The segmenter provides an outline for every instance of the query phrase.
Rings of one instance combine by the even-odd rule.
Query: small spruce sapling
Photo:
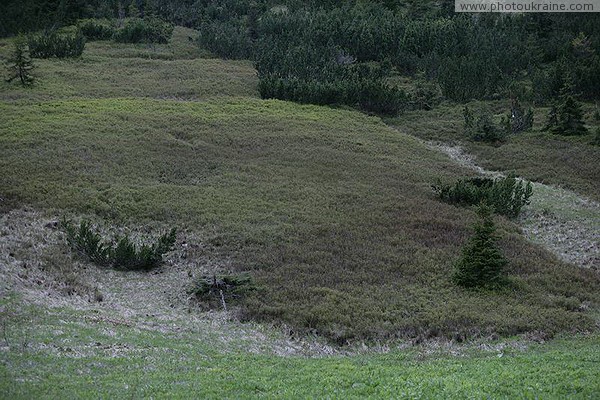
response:
[[[467,288],[498,288],[502,286],[506,283],[505,271],[504,270],[508,262],[502,254],[496,243],[497,242],[496,229],[492,216],[493,208],[483,202],[478,208],[478,212],[480,219],[474,226],[475,234],[463,248],[461,257],[455,264],[455,273],[453,277],[454,282],[458,285]]]
[[[13,43],[13,52],[8,61],[9,76],[6,82],[12,82],[13,80],[18,78],[22,86],[31,86],[34,82],[34,78],[31,73],[31,72],[34,67],[30,55],[29,48],[25,39],[23,36],[19,36]]]

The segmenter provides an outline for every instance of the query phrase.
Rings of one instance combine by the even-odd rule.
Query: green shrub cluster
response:
[[[496,124],[493,120],[492,114],[486,111],[481,112],[476,115],[467,105],[463,110],[464,122],[464,133],[470,138],[475,141],[480,141],[490,143],[495,143],[503,141],[510,130],[509,119],[503,118],[500,124]]]
[[[492,206],[495,212],[502,215],[513,218],[518,216],[523,206],[529,204],[533,191],[532,186],[530,182],[525,183],[521,180],[513,176],[494,179],[481,177],[460,179],[453,184],[444,184],[438,183],[432,186],[434,190],[441,200],[452,204],[471,205],[477,205],[484,202]]]
[[[31,35],[27,38],[30,51],[32,57],[37,58],[48,58],[55,57],[59,58],[78,57],[83,53],[86,41],[85,37],[79,28],[75,32],[69,33],[61,33],[54,31]]]
[[[83,220],[77,228],[71,222],[65,220],[61,224],[66,234],[68,244],[78,253],[96,264],[126,270],[150,270],[162,264],[162,256],[173,248],[176,238],[176,232],[175,228],[164,234],[152,245],[141,244],[138,248],[127,235],[116,240],[116,245],[104,242],[100,234],[93,230],[90,223]]]
[[[504,269],[508,262],[504,257],[497,245],[496,229],[493,221],[492,214],[493,208],[483,203],[478,208],[480,220],[474,227],[475,234],[469,241],[463,249],[461,257],[455,264],[455,273],[453,277],[454,282],[459,285],[466,288],[498,288],[504,285],[507,281]]]
[[[228,59],[247,59],[252,57],[253,45],[251,38],[247,33],[247,27],[240,21],[235,20],[226,22],[220,21],[206,21],[202,22],[199,28],[199,44],[213,53],[221,57]]]
[[[85,37],[89,40],[108,40],[112,39],[115,32],[115,27],[113,22],[109,20],[105,19],[86,19],[78,21],[78,26],[81,30]]]
[[[122,27],[116,30],[114,34],[114,39],[116,42],[127,43],[168,43],[173,31],[174,27],[171,23],[166,22],[158,18],[150,17],[144,18],[131,18],[127,19]]]

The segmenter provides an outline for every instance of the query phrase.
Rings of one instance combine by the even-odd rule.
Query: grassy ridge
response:
[[[458,337],[496,333],[510,335],[533,330],[554,331],[591,329],[594,319],[578,310],[583,302],[597,301],[598,274],[562,264],[542,250],[527,243],[510,222],[502,222],[502,247],[510,260],[514,286],[503,293],[470,293],[459,289],[450,282],[452,262],[469,232],[474,212],[438,202],[429,186],[436,178],[453,179],[465,173],[444,156],[426,148],[416,140],[387,128],[380,120],[356,112],[258,99],[229,98],[203,103],[142,99],[67,100],[38,103],[12,102],[1,105],[0,145],[5,149],[0,165],[4,193],[40,207],[94,213],[109,219],[134,223],[155,220],[196,229],[214,225],[216,234],[211,240],[215,255],[232,257],[235,270],[249,271],[263,288],[244,305],[246,317],[282,321],[342,343],[350,339],[454,335]]]
[[[3,398],[17,399],[37,397],[52,398],[122,398],[126,397],[145,398],[155,397],[184,398],[253,398],[257,397],[282,398],[489,398],[593,398],[600,390],[600,373],[596,367],[600,361],[600,340],[597,336],[560,339],[544,345],[531,345],[525,350],[517,343],[491,344],[488,351],[474,347],[450,348],[451,352],[460,352],[461,356],[452,355],[444,348],[415,347],[382,355],[375,354],[345,357],[335,356],[319,358],[285,357],[267,354],[251,354],[244,350],[244,341],[241,337],[228,342],[226,347],[207,336],[199,340],[196,330],[164,333],[101,321],[92,322],[80,313],[57,309],[50,311],[37,308],[25,311],[37,315],[29,324],[8,323],[8,337],[11,347],[0,352],[0,392]],[[27,339],[30,345],[22,347]]]

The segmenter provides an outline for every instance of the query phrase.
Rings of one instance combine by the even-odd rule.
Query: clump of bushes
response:
[[[226,311],[228,301],[237,300],[241,298],[250,291],[255,290],[256,287],[250,276],[245,274],[226,274],[224,275],[206,275],[201,277],[196,283],[193,292],[197,299],[206,303],[212,308],[216,307],[219,305]]]
[[[480,113],[476,116],[467,105],[463,110],[464,122],[464,128],[465,134],[475,141],[480,141],[488,143],[496,143],[504,140],[506,133],[506,119],[499,125],[495,124],[490,114],[486,112]]]
[[[163,235],[152,245],[143,244],[138,247],[127,235],[116,240],[116,245],[104,242],[101,235],[92,229],[91,224],[87,221],[82,221],[78,227],[65,220],[60,223],[66,233],[67,241],[71,248],[82,256],[99,265],[125,270],[150,270],[160,265],[164,254],[172,250],[176,239],[176,228],[172,229]]]
[[[35,58],[46,58],[57,57],[57,58],[80,57],[83,52],[86,40],[80,28],[71,33],[60,33],[56,31],[32,35],[28,36],[28,44],[31,56]]]
[[[86,19],[79,21],[78,25],[85,37],[89,40],[111,40],[115,32],[115,28],[113,23],[109,20],[105,19]]]
[[[198,29],[199,33],[198,40],[199,44],[218,56],[228,59],[243,59],[252,57],[253,43],[247,33],[247,29],[241,22],[235,21],[230,22],[216,21],[207,21],[202,23]]]
[[[168,43],[173,31],[174,27],[173,25],[157,18],[151,17],[147,17],[145,18],[131,18],[126,21],[123,27],[119,28],[114,34],[114,39],[116,42],[127,43]]]
[[[510,176],[496,179],[478,177],[472,178],[460,179],[453,184],[444,184],[438,183],[432,186],[434,190],[441,200],[452,204],[471,205],[477,205],[484,202],[492,206],[496,213],[512,218],[514,218],[518,216],[523,206],[530,203],[530,198],[533,193],[532,186],[530,182],[525,183],[514,176]]]
[[[507,281],[504,269],[508,262],[504,257],[497,245],[496,229],[493,220],[492,214],[493,208],[483,202],[478,209],[480,220],[474,227],[475,234],[469,241],[462,251],[462,255],[459,260],[455,263],[455,272],[453,278],[454,282],[460,286],[467,288],[498,288],[504,285]]]
[[[531,107],[526,110],[523,108],[518,99],[514,99],[511,106],[511,110],[510,114],[506,120],[507,125],[507,129],[509,132],[514,134],[531,130],[533,126],[533,119],[534,117],[533,110]]]

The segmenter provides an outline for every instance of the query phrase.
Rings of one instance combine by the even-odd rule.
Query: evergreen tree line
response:
[[[598,99],[600,92],[600,17],[596,14],[527,14],[521,15],[453,14],[451,1],[435,2],[356,1],[242,0],[40,0],[8,1],[3,6],[0,35],[69,23],[78,18],[120,18],[152,15],[199,30],[199,44],[221,57],[253,59],[259,72],[261,93],[265,96],[322,104],[336,103],[354,105],[377,112],[392,113],[410,104],[423,103],[409,98],[391,83],[394,75],[418,76],[438,86],[445,98],[460,102],[476,99],[515,97],[545,105],[558,96],[567,76],[573,77],[575,96],[585,99]]]

